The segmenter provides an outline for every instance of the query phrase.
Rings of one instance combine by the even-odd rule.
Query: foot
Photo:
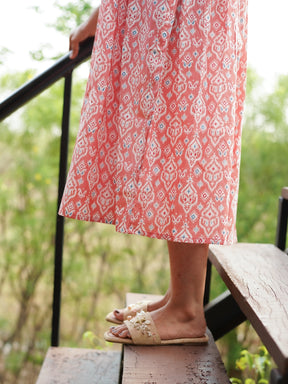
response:
[[[147,308],[147,310],[148,312],[152,312],[164,306],[168,302],[170,295],[170,293],[169,288],[167,292],[165,295],[161,300],[154,302],[148,303]],[[123,322],[124,320],[124,310],[122,309],[115,309],[113,312],[114,317],[120,322]]]
[[[193,313],[189,311],[184,311],[180,308],[173,308],[168,301],[166,305],[161,307],[152,312],[151,315],[154,321],[161,339],[163,340],[183,338],[203,337],[206,331],[206,325],[203,308],[201,307]],[[124,324],[119,326],[110,328],[110,332],[115,336],[122,338],[130,338],[130,334],[126,325]]]

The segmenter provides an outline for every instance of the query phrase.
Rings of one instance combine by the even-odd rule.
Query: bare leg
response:
[[[204,335],[206,328],[203,305],[203,299],[205,283],[208,248],[208,244],[188,244],[184,243],[168,242],[168,246],[170,263],[171,279],[169,299],[165,305],[151,313],[154,321],[158,329],[160,337],[163,339],[186,337],[199,337]],[[129,333],[125,325],[111,328],[111,332],[115,335],[121,337],[129,337]]]

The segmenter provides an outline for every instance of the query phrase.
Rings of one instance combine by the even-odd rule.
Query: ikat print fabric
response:
[[[180,242],[230,244],[236,241],[236,218],[239,177],[241,138],[241,127],[245,94],[246,72],[247,15],[247,0],[102,0],[91,61],[91,67],[81,114],[80,127],[59,213],[69,218],[114,224],[117,231]]]

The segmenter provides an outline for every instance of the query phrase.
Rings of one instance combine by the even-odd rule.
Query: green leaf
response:
[[[256,384],[255,380],[249,378],[245,380],[245,384]]]
[[[230,378],[231,383],[234,384],[242,384],[242,380],[241,380],[237,378],[231,377],[233,378]]]

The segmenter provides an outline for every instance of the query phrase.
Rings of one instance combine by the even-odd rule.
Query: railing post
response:
[[[288,374],[286,373],[287,374],[283,377],[279,371],[278,369],[273,369],[271,372],[270,379],[269,383],[272,384],[287,384],[288,380]]]
[[[204,305],[208,304],[210,299],[210,293],[211,279],[212,269],[212,265],[209,259],[207,261],[207,267],[205,283],[204,300]]]
[[[282,250],[284,251],[286,247],[287,228],[288,212],[288,187],[286,187],[282,189],[282,194],[280,198],[279,198],[278,219],[277,223],[276,240],[276,246]]]
[[[54,268],[54,283],[53,302],[52,325],[51,346],[59,346],[60,313],[61,301],[62,269],[63,260],[64,226],[64,217],[58,215],[58,213],[65,185],[67,169],[68,148],[69,140],[70,107],[71,105],[72,73],[72,72],[71,72],[65,76],[62,122],[62,130],[60,148],[59,173],[58,180],[58,193],[57,216],[56,226],[55,243]]]

